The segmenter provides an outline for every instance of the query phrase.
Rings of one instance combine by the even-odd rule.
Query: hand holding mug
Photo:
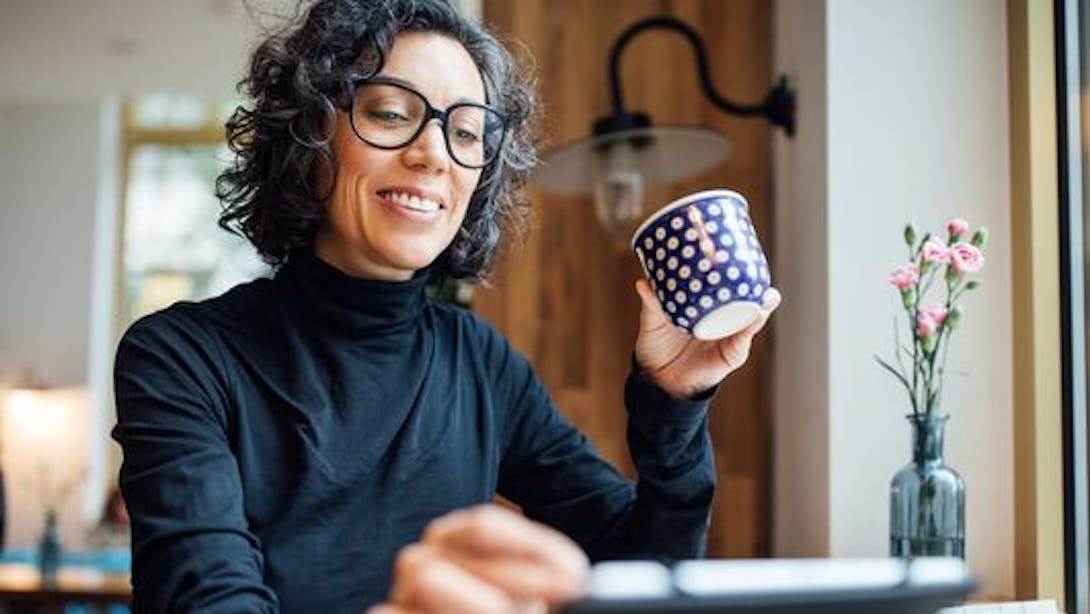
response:
[[[729,190],[711,190],[684,197],[665,206],[641,225],[632,238],[632,247],[649,278],[636,283],[641,302],[640,329],[635,348],[637,362],[654,382],[673,396],[690,397],[709,389],[746,362],[753,337],[761,330],[782,299],[778,291],[772,288],[769,268],[748,214],[748,205],[742,196]]]

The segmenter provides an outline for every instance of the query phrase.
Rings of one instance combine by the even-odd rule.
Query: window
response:
[[[269,273],[247,240],[218,228],[219,201],[214,194],[215,179],[231,158],[224,140],[223,124],[235,105],[230,102],[211,102],[195,97],[152,95],[132,101],[125,106],[124,197],[122,252],[122,292],[120,323],[123,327],[142,316],[181,300],[199,300],[220,294],[236,284]]]

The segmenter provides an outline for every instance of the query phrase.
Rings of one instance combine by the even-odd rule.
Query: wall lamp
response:
[[[620,241],[627,243],[628,235],[650,213],[644,206],[644,188],[680,181],[704,172],[723,161],[732,149],[731,143],[720,133],[702,126],[656,126],[648,114],[626,110],[620,76],[621,56],[627,45],[639,34],[652,29],[670,30],[682,34],[692,46],[703,93],[717,108],[727,113],[744,116],[763,116],[792,137],[795,125],[795,94],[784,75],[778,78],[758,104],[741,104],[728,100],[715,89],[709,71],[705,46],[698,34],[684,22],[670,16],[656,16],[637,21],[622,32],[610,50],[608,68],[612,113],[593,122],[592,135],[546,154],[543,167],[533,182],[547,192],[565,196],[593,195],[597,217],[605,228]]]

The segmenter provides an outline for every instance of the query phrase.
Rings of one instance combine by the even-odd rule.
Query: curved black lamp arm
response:
[[[750,105],[735,103],[720,95],[716,90],[710,76],[705,47],[698,34],[687,24],[675,18],[667,16],[657,16],[643,19],[631,25],[624,31],[613,45],[610,52],[608,75],[611,91],[611,98],[615,115],[626,115],[620,79],[620,58],[625,47],[635,36],[649,29],[666,29],[675,31],[685,36],[693,48],[702,89],[709,100],[726,112],[745,116],[764,115],[774,124],[783,128],[790,135],[794,135],[795,96],[788,86],[786,77],[782,76],[776,81],[760,103]]]

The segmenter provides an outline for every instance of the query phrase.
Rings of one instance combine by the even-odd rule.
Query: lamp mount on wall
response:
[[[546,156],[544,167],[533,181],[546,191],[567,196],[592,195],[599,220],[614,236],[625,238],[649,212],[644,207],[644,188],[679,181],[707,171],[725,159],[733,145],[719,132],[700,126],[656,126],[648,114],[630,111],[625,107],[620,74],[621,55],[629,43],[640,33],[654,29],[664,29],[683,34],[693,49],[700,85],[706,98],[725,113],[744,116],[763,116],[793,137],[795,124],[795,94],[784,75],[778,78],[759,103],[751,104],[736,103],[721,95],[712,83],[704,43],[694,29],[682,21],[668,16],[654,16],[637,21],[623,31],[610,50],[608,72],[612,113],[594,121],[591,136],[559,148]]]

